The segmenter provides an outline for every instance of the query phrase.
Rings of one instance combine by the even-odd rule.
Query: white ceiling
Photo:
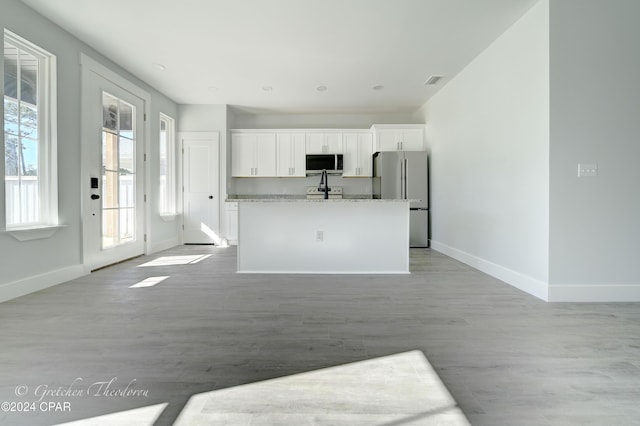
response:
[[[180,104],[231,104],[243,109],[279,112],[413,112],[529,9],[537,0],[111,0],[22,0],[28,5]],[[436,86],[425,86],[424,82],[431,75],[445,76]],[[376,85],[384,86],[383,90],[371,90]],[[318,91],[317,86],[326,86],[328,90]],[[164,66],[166,70],[160,71],[157,64]],[[272,87],[271,91],[262,90],[266,86]]]

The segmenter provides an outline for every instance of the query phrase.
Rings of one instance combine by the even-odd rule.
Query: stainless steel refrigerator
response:
[[[372,186],[373,198],[384,199],[418,199],[420,202],[410,202],[410,247],[429,247],[429,197],[428,190],[429,186],[428,175],[428,156],[426,152],[410,151],[403,152],[377,152],[373,158],[373,181]]]

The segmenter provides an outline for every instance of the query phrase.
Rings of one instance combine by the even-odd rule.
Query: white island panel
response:
[[[238,202],[238,272],[274,273],[409,273],[409,202],[382,202],[371,200],[355,202]]]

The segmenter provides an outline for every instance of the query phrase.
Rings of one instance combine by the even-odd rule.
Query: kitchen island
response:
[[[409,273],[409,207],[411,200],[387,200],[364,198],[352,198],[311,200],[303,198],[271,197],[252,198],[230,198],[226,201],[238,203],[238,273],[315,273],[329,274],[364,273],[385,274]]]

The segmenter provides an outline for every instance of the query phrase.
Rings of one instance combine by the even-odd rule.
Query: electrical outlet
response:
[[[316,241],[318,242],[322,242],[324,239],[324,231],[318,230],[316,233]]]
[[[578,166],[578,177],[594,177],[598,176],[598,165],[594,163],[592,164],[579,163]]]

